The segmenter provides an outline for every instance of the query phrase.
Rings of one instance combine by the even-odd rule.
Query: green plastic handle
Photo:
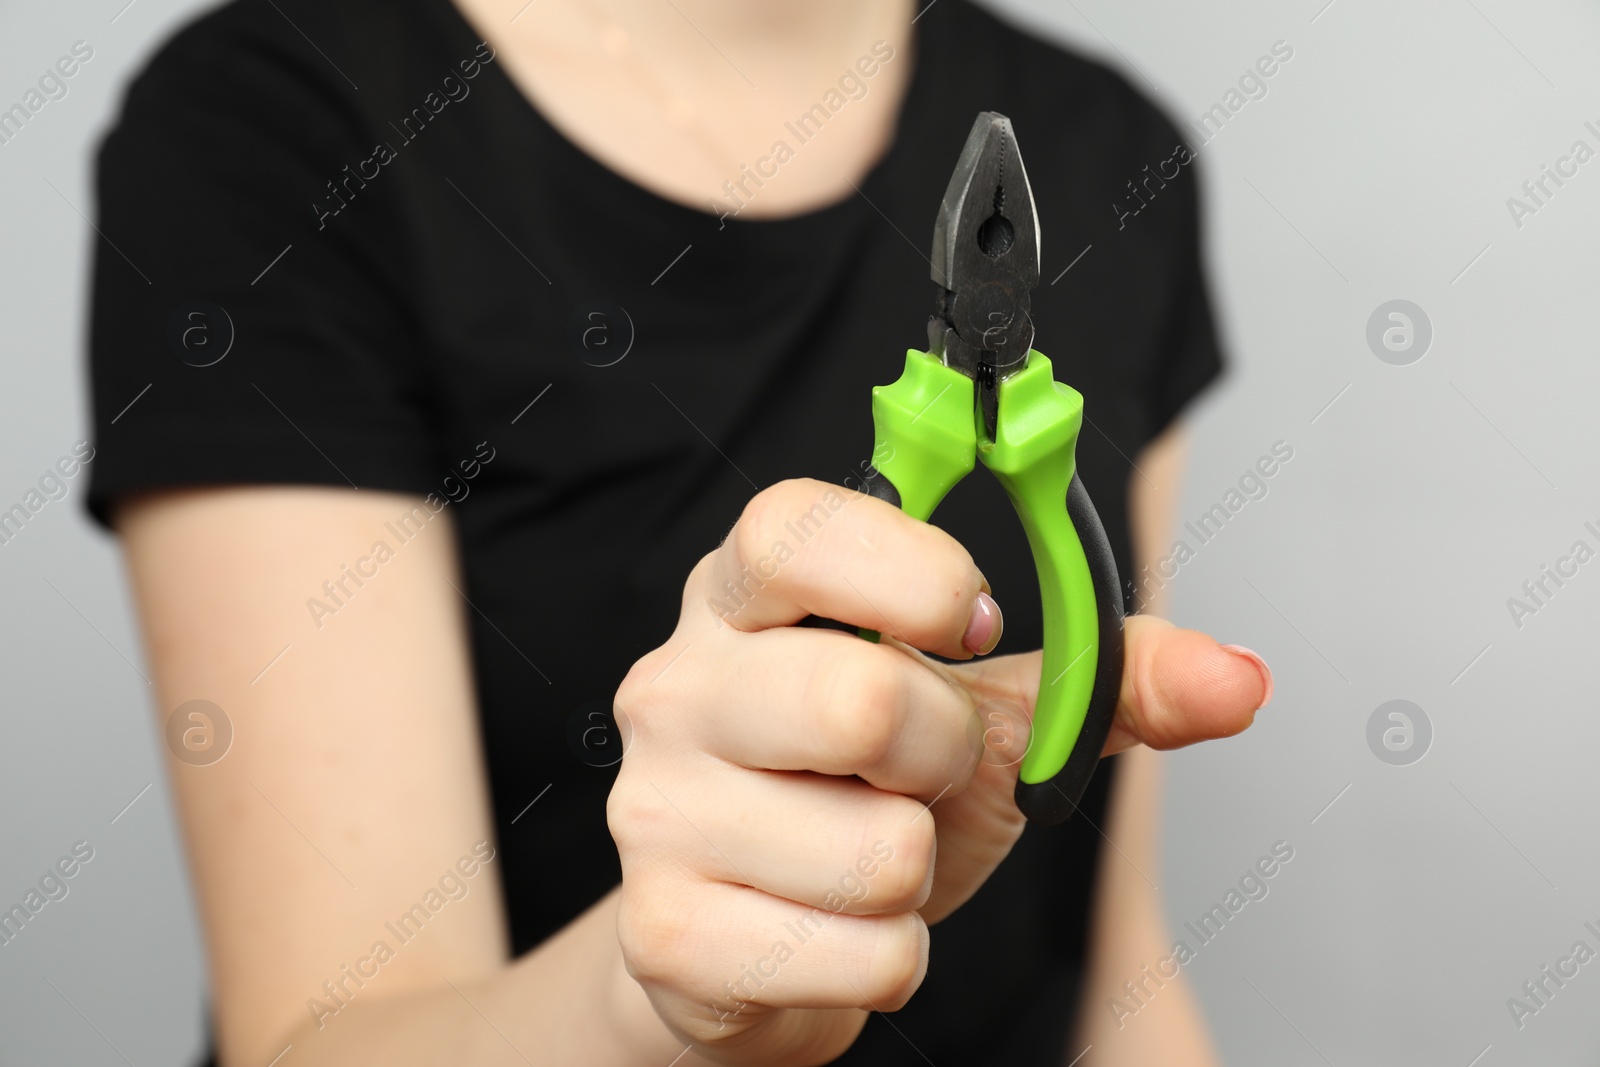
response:
[[[1000,481],[1023,523],[1034,558],[1043,607],[1044,644],[1040,686],[1030,742],[1020,768],[1019,780],[1030,785],[1050,780],[1065,766],[1084,724],[1099,662],[1099,624],[1096,593],[1084,549],[1065,504],[1076,470],[1075,449],[1082,422],[1083,398],[1075,389],[1054,380],[1049,359],[1033,351],[1024,370],[1000,382],[996,441],[982,441],[978,456]]]
[[[994,472],[1012,501],[1028,537],[1037,570],[1044,620],[1043,662],[1030,742],[1020,768],[1017,799],[1025,814],[1040,822],[1059,822],[1072,812],[1093,770],[1113,715],[1122,666],[1121,590],[1105,533],[1076,475],[1075,448],[1082,422],[1083,398],[1076,390],[1055,381],[1049,359],[1031,351],[1027,367],[998,384],[997,440],[988,440],[972,380],[926,353],[910,349],[901,379],[873,390],[876,471],[884,477],[870,489],[917,519],[927,520],[950,489],[972,470],[975,456]]]
[[[977,439],[972,414],[975,402],[974,381],[930,355],[909,348],[904,372],[894,384],[872,388],[872,404],[875,432],[873,477],[868,480],[868,492],[902,509],[907,514],[925,522],[952,487],[974,468]],[[858,635],[875,643],[880,640],[880,632],[862,628]]]
[[[891,385],[874,387],[871,395],[875,434],[874,453],[876,471],[889,479],[898,494],[897,503],[906,514],[925,522],[950,490],[974,468],[978,442],[975,418],[975,389],[973,380],[929,354],[911,348],[901,377]]]

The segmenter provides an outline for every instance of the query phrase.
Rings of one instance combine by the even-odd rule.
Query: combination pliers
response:
[[[1042,601],[1044,630],[1042,667],[1029,744],[1020,766],[1014,799],[1028,819],[1049,825],[1069,818],[1092,776],[1115,714],[1123,666],[1123,601],[1116,565],[1104,528],[1076,472],[1075,449],[1083,417],[1083,395],[1054,379],[1050,361],[1033,347],[1030,295],[1040,276],[1040,232],[1034,202],[1010,120],[994,111],[979,114],[947,186],[935,224],[931,260],[937,307],[928,324],[928,351],[909,350],[900,380],[872,391],[876,464],[868,471],[867,492],[925,521],[953,486],[980,460],[995,474],[1013,503],[1031,545]]]

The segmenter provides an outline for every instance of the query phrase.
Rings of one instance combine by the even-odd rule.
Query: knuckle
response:
[[[669,838],[671,828],[665,809],[648,790],[635,786],[625,769],[619,776],[607,798],[606,813],[608,828],[624,859],[643,848],[657,848]]]
[[[1126,665],[1127,681],[1133,697],[1133,712],[1138,722],[1141,739],[1154,748],[1170,747],[1173,721],[1169,696],[1161,682],[1155,661],[1156,650],[1148,644],[1140,647],[1129,657]]]
[[[788,580],[774,550],[788,505],[784,502],[792,494],[791,483],[784,482],[760,491],[748,501],[725,542],[724,549],[728,554],[719,570],[723,579],[721,589],[712,595],[725,595],[731,607],[726,614],[736,617],[745,606],[771,587],[782,590]]]
[[[665,645],[651,650],[631,665],[618,687],[612,701],[620,716],[625,715],[631,728],[649,734],[661,724],[664,715],[669,716],[672,709],[681,705],[683,694],[679,688],[679,679],[689,673],[679,664],[679,670],[667,670],[688,650],[678,642],[670,641]]]
[[[975,561],[964,545],[953,536],[937,527],[923,524],[933,543],[930,549],[930,564],[936,568],[935,577],[954,588],[976,589],[981,579]]]
[[[787,565],[798,553],[798,548],[824,530],[829,516],[838,506],[837,488],[811,479],[788,479],[763,489],[748,501],[730,537],[739,575],[737,584],[754,587],[757,591],[770,584],[782,589],[791,589],[797,580],[796,569]]]
[[[772,531],[781,525],[801,483],[797,480],[785,480],[758,491],[746,504],[730,535],[732,546],[739,561],[744,562],[755,560],[764,554],[772,540]]]
[[[875,934],[862,987],[871,1001],[882,1009],[892,1011],[904,1006],[920,985],[926,969],[928,942],[926,925],[918,914],[914,912],[875,920]]]
[[[649,680],[653,676],[652,663],[663,654],[663,647],[658,647],[648,652],[632,663],[619,685],[616,698],[619,703],[625,700],[635,703],[643,703],[645,694],[650,687]]]
[[[860,649],[852,647],[836,653],[815,671],[815,712],[824,743],[844,766],[866,769],[884,763],[894,747],[901,727],[902,687],[896,671],[874,655],[862,654],[871,648],[863,643]]]
[[[614,706],[626,709],[631,719],[637,723],[649,715],[650,700],[647,698],[648,682],[647,664],[651,657],[648,653],[629,668],[613,697]]]
[[[937,621],[943,631],[955,630],[957,637],[964,631],[971,602],[981,587],[982,577],[968,551],[952,537],[929,526],[930,533],[937,534],[935,550],[929,552],[924,571],[928,578],[920,587],[926,591],[924,595],[938,598],[931,606],[930,616]]]
[[[871,855],[876,863],[858,865],[858,870],[877,868],[869,881],[873,889],[867,899],[877,912],[896,912],[916,910],[925,904],[931,891],[930,874],[934,867],[936,851],[936,825],[931,813],[924,812],[921,804],[910,798],[896,797],[894,803],[885,805],[875,833],[870,831],[866,839],[875,843],[862,855]]]
[[[710,598],[716,570],[716,561],[721,547],[704,554],[697,562],[686,579],[680,604],[680,620],[695,617],[695,610]]]
[[[694,956],[692,943],[695,923],[690,910],[670,894],[647,888],[642,890],[625,882],[618,902],[617,919],[617,937],[628,973],[641,984],[674,986],[682,982],[686,964],[692,962]]]

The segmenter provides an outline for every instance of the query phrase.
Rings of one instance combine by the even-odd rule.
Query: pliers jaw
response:
[[[1030,292],[1038,283],[1040,267],[1040,232],[1032,194],[1009,118],[992,111],[978,115],[950,179],[936,220],[931,257],[933,281],[939,286],[935,313],[929,323],[929,352],[978,383],[986,430],[992,438],[997,414],[996,385],[1003,379],[1026,367],[1034,332],[1030,311]]]

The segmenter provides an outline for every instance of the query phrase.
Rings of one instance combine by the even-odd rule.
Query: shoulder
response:
[[[226,138],[241,130],[305,140],[326,131],[357,132],[368,124],[363,115],[380,100],[395,70],[430,40],[426,6],[414,0],[341,0],[335,4],[313,0],[234,0],[183,25],[157,49],[128,85],[120,116],[106,141],[114,144],[122,134],[157,135],[163,130],[182,129],[187,135]]]
[[[1118,123],[1122,128],[1171,130],[1172,124],[1144,92],[1122,73],[983,6],[960,0],[958,16],[965,24],[965,33],[983,36],[988,47],[1006,57],[1006,68],[1060,117],[1098,113]],[[1061,112],[1064,103],[1071,105]]]
[[[306,61],[307,53],[316,58],[318,48],[338,47],[341,38],[347,38],[363,2],[328,5],[322,14],[298,0],[234,0],[181,26],[157,49],[128,86],[130,102],[179,92],[198,99],[224,98],[251,92],[268,93],[294,81],[309,88],[325,87],[331,97],[343,82],[330,59],[320,71]]]
[[[137,228],[154,203],[182,204],[191,218],[231,220],[231,226],[299,224],[341,209],[337,184],[395,135],[389,122],[421,97],[414,84],[423,77],[437,82],[440,64],[454,61],[468,27],[444,0],[235,0],[184,24],[157,48],[128,85],[119,112],[98,146],[95,163],[102,216],[117,224]],[[366,215],[397,211],[400,191],[390,182],[366,194]]]

